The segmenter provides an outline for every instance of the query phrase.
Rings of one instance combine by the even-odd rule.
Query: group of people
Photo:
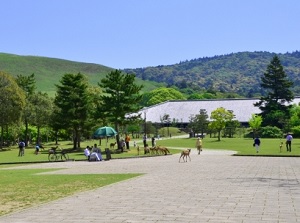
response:
[[[288,133],[286,137],[286,143],[285,141],[286,147],[287,152],[291,152],[291,147],[293,138],[291,134],[292,133]],[[260,148],[261,142],[259,138],[260,137],[256,137],[255,139],[254,137],[254,141],[253,145],[256,149],[257,154],[258,153]],[[281,142],[280,145],[280,152],[281,152],[283,144],[283,142]]]
[[[87,146],[84,151],[85,156],[87,157],[88,161],[93,161],[93,160],[97,161],[101,161],[103,160],[102,158],[101,149],[97,147],[97,143],[96,145],[95,143],[93,147]]]

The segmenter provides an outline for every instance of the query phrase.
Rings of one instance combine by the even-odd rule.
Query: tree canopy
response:
[[[73,149],[80,147],[80,136],[84,129],[85,123],[89,116],[89,104],[90,100],[88,92],[88,84],[85,76],[80,73],[76,74],[65,74],[60,81],[61,85],[57,85],[57,95],[54,102],[58,109],[56,116],[59,120],[63,120],[63,123],[61,123],[61,129],[67,129],[72,130],[71,134],[73,134]]]
[[[25,105],[25,94],[23,90],[18,86],[15,79],[10,75],[4,72],[0,72],[0,126],[2,130],[3,130],[4,126],[6,126],[20,121],[21,116]],[[3,137],[2,132],[1,130],[1,140],[0,145],[2,145],[2,141]]]
[[[98,114],[101,114],[106,117],[113,123],[116,131],[119,132],[119,126],[126,123],[126,114],[138,112],[141,108],[139,104],[142,98],[140,92],[144,85],[137,85],[135,82],[135,74],[124,74],[119,70],[115,70],[107,74],[105,78],[101,79],[101,81],[97,84],[102,88],[103,92],[100,98],[101,102],[100,107],[98,107]],[[116,138],[119,146],[119,133]]]
[[[170,100],[182,100],[186,99],[182,93],[173,88],[170,88],[163,87],[150,91],[152,92],[148,92],[144,93],[143,98],[143,103],[145,106],[149,106],[161,103],[162,102]]]
[[[218,133],[218,141],[220,141],[221,133],[221,131],[225,128],[226,124],[226,122],[232,121],[234,117],[234,115],[232,111],[229,111],[222,107],[221,107],[211,112],[211,114],[210,119],[213,120],[209,123],[209,127],[212,129],[215,129]]]
[[[266,71],[261,79],[262,83],[261,82],[261,87],[265,89],[267,92],[266,96],[262,96],[259,101],[254,105],[260,108],[263,121],[263,126],[271,125],[272,126],[276,126],[282,128],[286,120],[290,118],[289,108],[292,107],[285,104],[290,102],[294,99],[294,95],[290,89],[293,85],[293,82],[288,80],[287,76],[284,71],[283,67],[278,56],[276,54],[273,58],[268,66]]]

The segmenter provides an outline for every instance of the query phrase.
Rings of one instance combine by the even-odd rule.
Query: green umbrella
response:
[[[111,137],[116,136],[117,134],[117,132],[111,127],[104,126],[104,127],[99,128],[94,132],[93,136],[98,138]]]

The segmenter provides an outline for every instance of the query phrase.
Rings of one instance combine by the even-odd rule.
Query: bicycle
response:
[[[69,157],[66,151],[67,150],[60,149],[61,151],[59,152],[57,151],[58,147],[56,147],[49,150],[48,160],[51,162],[58,161],[60,159],[61,161],[65,161],[69,160]]]

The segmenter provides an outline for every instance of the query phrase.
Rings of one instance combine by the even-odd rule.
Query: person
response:
[[[146,141],[147,139],[146,134],[144,134],[143,139],[144,148],[145,147],[147,147],[147,142]]]
[[[94,146],[92,150],[92,153],[90,155],[90,160],[92,156],[93,158],[93,156],[96,157],[97,162],[98,161],[102,161],[102,158],[101,149],[97,147],[97,144],[94,144]]]
[[[196,146],[198,153],[199,156],[200,154],[200,153],[202,150],[202,141],[200,137],[198,137],[196,142]]]
[[[151,140],[152,146],[153,147],[155,147],[156,143],[155,142],[155,137],[153,136]]]
[[[291,134],[289,132],[286,138],[286,148],[288,152],[291,152],[291,145],[293,138]]]
[[[134,142],[134,148],[138,147],[137,146],[137,144],[135,140]]]
[[[124,147],[125,149],[126,145],[125,141],[122,137],[119,142],[119,147],[122,153],[124,152]]]
[[[125,139],[126,149],[129,150],[130,150],[129,144],[130,140],[130,136],[127,134],[126,133]]]
[[[254,140],[254,142],[253,147],[254,145],[256,149],[256,153],[260,152],[259,151],[260,145],[261,143],[259,138],[257,136]]]
[[[25,145],[24,141],[20,141],[18,147],[19,145],[19,155],[17,156],[24,156]]]
[[[90,150],[90,146],[87,146],[84,151],[84,154],[87,158],[89,162],[90,160],[90,154],[91,154]]]
[[[35,154],[38,155],[40,148],[39,144],[36,144],[35,149]]]

